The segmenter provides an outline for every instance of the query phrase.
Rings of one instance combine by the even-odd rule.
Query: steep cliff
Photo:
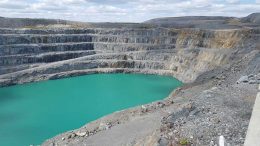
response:
[[[184,29],[161,28],[121,29],[106,29],[90,28],[88,29],[1,29],[0,42],[0,62],[1,68],[0,73],[2,74],[0,77],[2,86],[33,81],[57,78],[82,74],[87,74],[90,72],[105,72],[109,71],[130,72],[156,73],[173,75],[184,82],[192,82],[202,73],[232,62],[237,51],[250,51],[256,47],[255,40],[259,40],[259,29],[210,30]]]

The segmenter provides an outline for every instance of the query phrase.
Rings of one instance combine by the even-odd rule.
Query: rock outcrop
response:
[[[248,29],[214,30],[180,29],[163,28],[119,29],[100,28],[66,29],[59,29],[1,29],[0,42],[0,63],[1,69],[0,84],[3,86],[27,82],[57,78],[89,73],[90,72],[106,72],[108,71],[154,73],[173,75],[183,82],[192,82],[202,73],[230,63],[242,51],[249,51],[255,48],[257,43],[250,43],[259,39],[259,31],[255,28]]]

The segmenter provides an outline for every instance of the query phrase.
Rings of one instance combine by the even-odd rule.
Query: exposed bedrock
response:
[[[67,35],[61,34],[43,35],[30,35],[24,34],[26,35],[20,34],[14,34],[16,35],[10,34],[11,35],[6,34],[0,36],[0,45],[19,44],[26,44],[50,43],[57,43],[76,42],[90,42],[92,41],[92,37],[88,35],[84,34],[75,34],[77,35],[71,34]]]
[[[190,29],[151,28],[116,29],[108,29],[96,28],[80,29],[66,28],[68,29],[0,29],[0,65],[1,67],[0,72],[1,86],[41,80],[51,79],[58,76],[62,73],[62,77],[70,76],[78,72],[87,74],[89,70],[99,72],[106,72],[107,69],[115,71],[119,69],[123,72],[135,72],[156,73],[172,75],[184,82],[192,82],[202,73],[209,71],[221,66],[230,64],[241,54],[252,51],[258,47],[256,42],[259,42],[260,31],[256,28],[246,29],[210,30]]]

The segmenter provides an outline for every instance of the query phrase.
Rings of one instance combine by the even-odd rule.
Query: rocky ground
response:
[[[229,145],[243,145],[257,90],[257,86],[260,82],[260,26],[259,22],[260,14],[256,13],[243,18],[225,17],[187,17],[154,19],[140,24],[100,23],[96,24],[50,20],[37,20],[0,18],[0,27],[17,27],[15,28],[0,28],[0,87],[31,82],[104,72],[108,73],[115,72],[172,75],[186,84],[182,87],[176,90],[164,100],[114,113],[85,125],[81,128],[64,133],[46,141],[41,145],[89,145],[93,146],[116,145],[154,145],[169,146],[178,145],[215,146],[220,135],[224,136]],[[14,25],[9,24],[18,22]]]

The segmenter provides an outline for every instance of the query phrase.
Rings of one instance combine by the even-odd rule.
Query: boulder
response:
[[[242,83],[246,83],[250,81],[249,80],[248,76],[244,76],[240,77],[240,78],[237,82],[238,84],[244,82]]]
[[[250,79],[249,84],[256,84],[257,83],[256,80],[251,80]]]
[[[83,137],[87,135],[87,132],[76,132],[75,134],[78,136]]]

